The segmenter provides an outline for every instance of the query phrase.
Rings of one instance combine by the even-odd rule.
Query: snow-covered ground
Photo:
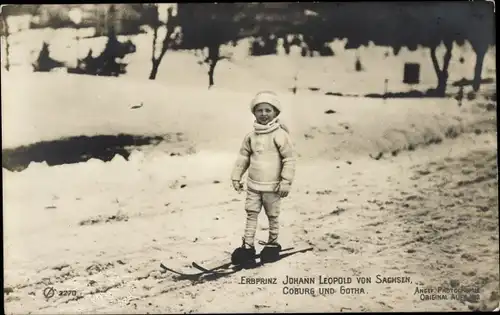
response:
[[[36,162],[20,173],[3,169],[4,267],[4,299],[6,313],[112,313],[328,311],[407,311],[493,309],[498,305],[499,280],[496,115],[484,106],[490,102],[481,97],[458,106],[453,99],[375,99],[327,96],[303,90],[294,96],[289,91],[295,71],[300,70],[299,81],[305,88],[322,84],[318,77],[329,77],[328,89],[341,92],[380,92],[376,84],[386,72],[390,80],[401,81],[403,60],[386,64],[369,53],[360,54],[365,67],[379,70],[359,74],[367,79],[363,82],[353,71],[355,57],[348,52],[329,58],[298,58],[277,56],[236,60],[247,68],[223,61],[216,71],[216,88],[206,90],[206,69],[199,66],[193,53],[168,52],[156,81],[146,80],[149,70],[148,35],[137,36],[138,52],[130,57],[129,74],[118,79],[52,73],[2,72],[2,149],[80,135],[116,135],[122,133],[140,135],[182,134],[181,140],[133,151],[128,162],[119,155],[107,163],[94,159],[84,163],[50,166]],[[274,264],[199,283],[175,278],[158,267],[160,263],[188,271],[192,260],[210,265],[226,257],[240,242],[244,224],[244,195],[230,190],[229,174],[243,136],[251,130],[252,117],[247,105],[254,92],[262,88],[279,90],[284,104],[283,118],[289,126],[299,155],[296,178],[290,197],[283,200],[280,240],[285,247],[313,246],[313,251],[291,256]],[[363,294],[341,294],[341,285],[296,285],[302,288],[314,287],[316,294],[284,295],[284,277],[321,276],[353,278],[349,288],[364,288]],[[466,300],[446,300],[423,300],[416,288],[452,288],[457,286],[477,289],[480,295],[466,294]],[[240,285],[241,277],[278,277],[278,285]],[[409,276],[412,283],[375,284],[377,276]],[[75,289],[77,296],[44,297],[43,291],[51,286],[59,291]],[[262,213],[256,238],[266,238],[267,221]],[[318,287],[333,287],[337,292],[329,295],[318,294]],[[357,284],[356,276],[372,276],[372,284]],[[423,72],[426,84],[433,85],[432,69]],[[452,80],[463,77],[454,62]],[[471,78],[473,63],[467,61],[466,77]],[[383,151],[382,159],[370,158]],[[493,67],[490,59],[484,71]],[[182,155],[171,156],[173,150]]]

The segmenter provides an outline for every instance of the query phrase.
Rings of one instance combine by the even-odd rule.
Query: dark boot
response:
[[[260,255],[261,262],[262,264],[275,262],[276,261],[280,259],[280,253],[282,249],[281,245],[275,241],[274,242],[264,243],[260,243],[265,246],[261,252]]]
[[[236,248],[233,252],[231,256],[231,260],[232,264],[236,265],[240,265],[244,267],[248,267],[253,265],[257,262],[255,260],[256,252],[255,247],[247,244],[245,242],[243,238],[243,243],[241,247]]]

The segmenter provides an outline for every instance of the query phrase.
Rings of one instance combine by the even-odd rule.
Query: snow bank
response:
[[[474,103],[466,103],[462,108],[458,107],[455,100],[439,99],[414,99],[378,100],[358,98],[322,97],[322,98],[311,96],[296,100],[310,106],[314,110],[309,110],[304,106],[294,106],[294,117],[300,117],[304,120],[314,120],[315,124],[302,124],[295,135],[298,142],[299,152],[306,157],[318,157],[339,159],[346,155],[365,154],[377,154],[381,152],[396,152],[402,150],[411,150],[419,146],[438,143],[446,138],[453,138],[464,132],[471,132],[479,130],[483,132],[496,130],[496,118],[494,112],[474,111],[469,109],[475,107]],[[335,113],[325,115],[327,111]]]
[[[253,118],[248,108],[248,103],[256,89],[249,88],[248,93],[222,89],[204,90],[185,87],[170,87],[154,81],[141,81],[122,78],[109,78],[72,75],[38,73],[29,75],[9,74],[2,87],[3,148],[12,148],[23,145],[75,136],[111,135],[124,134],[153,136],[179,133],[182,139],[171,139],[170,143],[159,144],[155,153],[150,152],[141,157],[133,155],[130,160],[150,159],[155,156],[170,156],[170,152],[177,151],[184,155],[197,152],[211,152],[200,158],[168,158],[172,170],[199,163],[204,163],[212,153],[233,154],[239,147],[243,136],[250,131]],[[496,130],[496,118],[493,112],[480,109],[472,103],[465,102],[463,107],[458,107],[456,101],[451,99],[392,99],[388,100],[326,96],[310,93],[293,94],[282,93],[283,119],[290,128],[301,159],[315,158],[340,159],[344,156],[356,154],[376,154],[380,152],[396,152],[400,150],[412,150],[421,145],[437,143],[448,137],[455,137],[464,132],[481,132]],[[131,109],[137,104],[141,108]]]

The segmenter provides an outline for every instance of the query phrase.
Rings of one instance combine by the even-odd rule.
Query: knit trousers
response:
[[[245,243],[250,245],[254,245],[259,213],[263,206],[269,222],[269,234],[268,243],[277,242],[279,231],[279,218],[281,199],[279,195],[275,192],[259,192],[251,189],[247,189],[247,196],[245,204],[245,208],[247,216],[245,231],[244,235]]]

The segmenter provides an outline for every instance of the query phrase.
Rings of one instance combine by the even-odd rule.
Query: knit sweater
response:
[[[295,173],[295,154],[293,145],[289,135],[276,120],[266,125],[254,124],[255,130],[245,136],[235,165],[230,179],[240,181],[244,173],[248,170],[247,187],[255,191],[268,192],[275,191],[279,183],[291,185],[293,181]]]

